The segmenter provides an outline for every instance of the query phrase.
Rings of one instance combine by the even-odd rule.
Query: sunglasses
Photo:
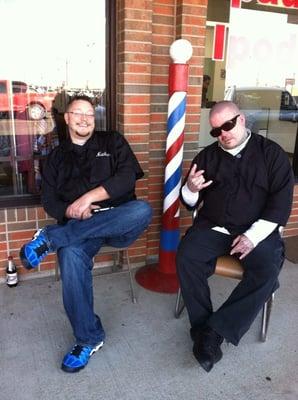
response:
[[[219,127],[213,128],[210,132],[211,136],[214,137],[218,137],[221,135],[222,131],[229,131],[233,129],[236,125],[237,121],[237,118],[241,115],[239,114],[232,118],[232,119],[227,121],[224,123]]]

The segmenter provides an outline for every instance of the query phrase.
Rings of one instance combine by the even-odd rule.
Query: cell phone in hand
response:
[[[106,211],[111,209],[115,207],[100,207],[102,208],[97,208],[92,210],[92,214],[94,214],[100,212]]]

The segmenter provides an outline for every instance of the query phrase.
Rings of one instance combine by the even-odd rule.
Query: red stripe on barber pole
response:
[[[241,6],[241,0],[231,0],[231,7],[238,8],[242,7]]]
[[[223,60],[224,58],[224,53],[225,37],[226,29],[225,25],[217,24],[215,27],[214,31],[213,50],[213,55],[212,59],[215,60]]]

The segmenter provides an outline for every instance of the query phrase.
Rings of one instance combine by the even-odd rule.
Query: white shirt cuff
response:
[[[189,189],[186,183],[182,188],[182,189],[181,193],[184,200],[188,205],[192,207],[193,206],[197,203],[199,196],[199,192],[195,193],[189,190]]]
[[[244,234],[253,244],[255,248],[262,240],[263,240],[271,234],[277,226],[277,224],[263,219],[260,219],[251,225],[251,226]]]

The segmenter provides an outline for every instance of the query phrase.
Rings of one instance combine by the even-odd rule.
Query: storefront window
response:
[[[106,2],[101,0],[87,0],[82,4],[71,0],[44,2],[33,0],[0,0],[0,12],[1,16],[0,35],[2,39],[0,71],[0,202],[3,207],[10,206],[16,198],[25,203],[40,193],[41,171],[44,158],[67,134],[63,116],[69,98],[76,94],[85,94],[92,98],[96,111],[96,127],[104,130],[106,126],[105,100],[106,86],[105,54],[106,44]]]
[[[237,103],[246,116],[247,125],[252,131],[263,135],[273,140],[282,146],[289,156],[296,175],[297,156],[298,100],[298,7],[292,2],[279,1],[276,8],[277,2],[254,0],[223,2],[221,11],[217,2],[210,0],[208,4],[207,38],[206,45],[204,73],[210,76],[211,80],[207,92],[208,101],[202,109],[199,146],[204,147],[212,141],[204,132],[209,132],[208,120],[209,108],[216,102],[223,99],[231,100]],[[218,45],[223,47],[223,58],[219,59],[215,57],[215,30],[218,25],[223,25],[225,29],[224,37]]]

